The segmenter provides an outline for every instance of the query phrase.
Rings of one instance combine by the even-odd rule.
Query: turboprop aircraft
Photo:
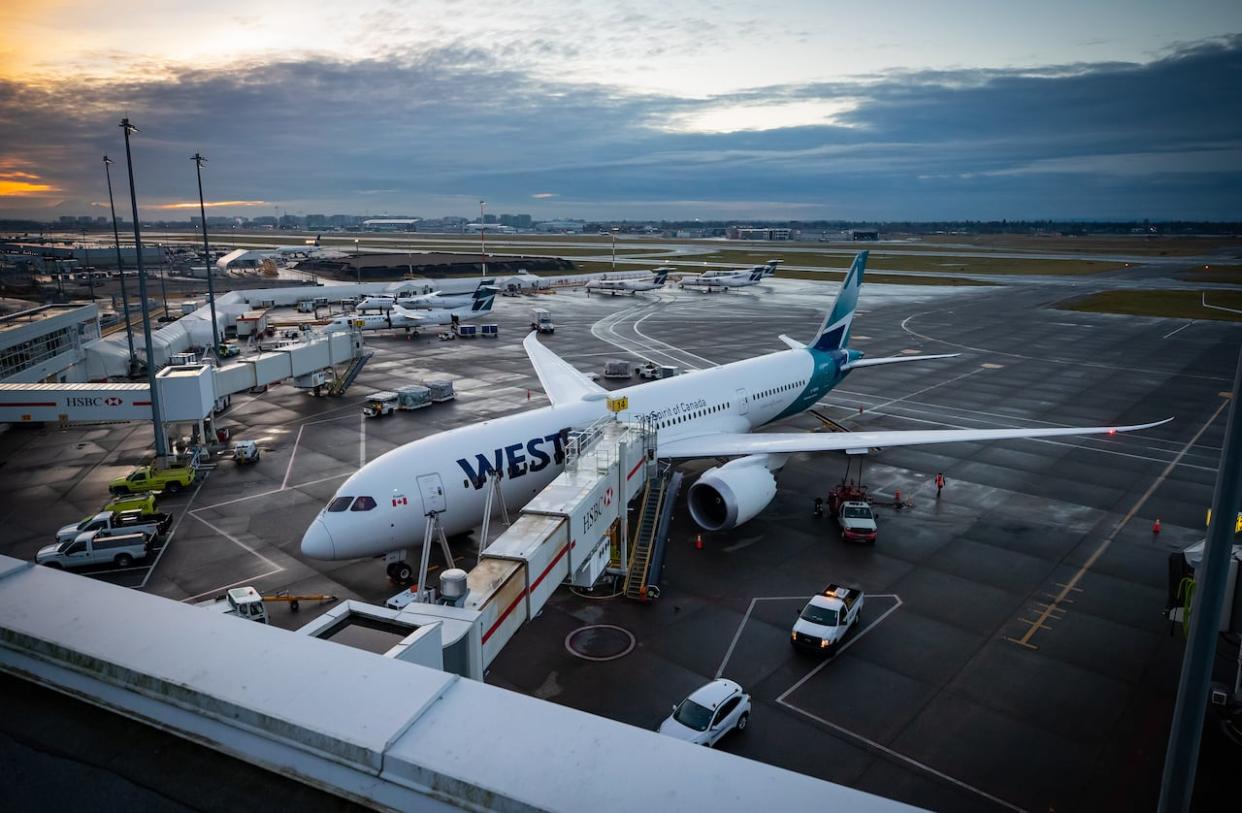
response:
[[[458,321],[465,321],[480,318],[491,311],[498,288],[481,286],[470,295],[470,303],[461,307],[420,310],[408,310],[398,305],[380,314],[354,314],[335,318],[323,328],[327,332],[356,329],[361,331],[401,328],[412,329],[445,325]]]
[[[375,294],[362,299],[355,308],[359,311],[370,310],[390,310],[395,306],[414,309],[453,308],[469,305],[473,300],[475,292],[480,288],[493,286],[494,279],[481,279],[475,290],[456,293],[446,293],[438,290],[419,295],[414,294],[406,295]]]
[[[742,269],[729,272],[708,272],[699,276],[682,278],[680,285],[684,288],[698,289],[708,293],[714,290],[726,291],[732,288],[747,287],[758,284],[765,276],[770,276],[775,269],[775,265],[753,266],[750,270]]]
[[[523,506],[562,472],[568,429],[587,426],[607,415],[608,396],[629,398],[629,419],[651,421],[657,432],[657,456],[667,459],[734,458],[703,473],[690,488],[687,496],[691,517],[707,531],[735,528],[760,514],[777,493],[777,476],[789,455],[957,441],[982,441],[1128,432],[1158,425],[1164,421],[1129,426],[840,432],[832,433],[779,432],[752,434],[752,430],[809,409],[855,369],[944,358],[958,354],[867,358],[847,345],[868,253],[859,252],[832,307],[808,345],[782,335],[786,350],[609,392],[528,335],[523,344],[552,405],[433,434],[385,453],[352,475],[306,530],[300,550],[310,558],[334,560],[390,554],[421,543],[430,513],[436,512],[446,534],[463,533],[481,525],[490,475],[499,472],[503,499],[510,508]]]
[[[632,294],[659,289],[663,287],[669,274],[673,269],[666,267],[653,269],[651,278],[643,279],[597,279],[591,280],[584,286],[588,296],[592,292],[600,292],[614,294]]]

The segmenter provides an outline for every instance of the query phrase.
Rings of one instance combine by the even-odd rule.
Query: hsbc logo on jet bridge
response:
[[[476,490],[483,489],[491,475],[498,472],[511,479],[521,477],[528,473],[539,472],[553,464],[560,465],[564,460],[564,431],[545,436],[533,438],[523,443],[516,443],[492,450],[490,457],[482,453],[476,453],[474,467],[465,457],[456,461]]]
[[[66,396],[66,407],[74,407],[78,408],[108,406],[119,406],[123,404],[123,400],[118,396],[98,397]]]

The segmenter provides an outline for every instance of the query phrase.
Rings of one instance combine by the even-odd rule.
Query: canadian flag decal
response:
[[[392,503],[393,507],[402,506],[408,505],[408,500],[405,496],[401,495],[395,495],[392,499]]]

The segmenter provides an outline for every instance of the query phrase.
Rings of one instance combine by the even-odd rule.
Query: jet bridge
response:
[[[322,372],[355,359],[363,353],[362,337],[354,331],[321,335],[218,367],[202,364],[169,366],[158,372],[156,378],[165,423],[197,422],[209,417],[217,400],[226,396],[289,379],[296,385],[309,388],[329,380]],[[0,384],[0,423],[78,422],[151,420],[150,389],[145,383]]]
[[[480,654],[476,661],[485,669],[524,623],[537,615],[556,588],[565,582],[582,587],[593,586],[608,569],[610,560],[629,561],[626,507],[656,472],[655,432],[641,425],[622,423],[610,417],[570,434],[566,449],[566,469],[522,510],[520,517],[481,553],[479,564],[467,575],[468,593],[452,617],[459,620],[461,609],[473,614]],[[440,605],[418,603],[419,584],[391,598],[386,605],[391,609],[414,608],[423,616],[435,615]]]

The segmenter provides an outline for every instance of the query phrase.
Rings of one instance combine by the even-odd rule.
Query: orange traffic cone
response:
[[[703,550],[703,543],[702,539],[701,534],[697,534],[695,542],[695,550]]]
[[[1157,517],[1154,522],[1152,528],[1152,534],[1159,534],[1161,531],[1161,523],[1159,518]]]

